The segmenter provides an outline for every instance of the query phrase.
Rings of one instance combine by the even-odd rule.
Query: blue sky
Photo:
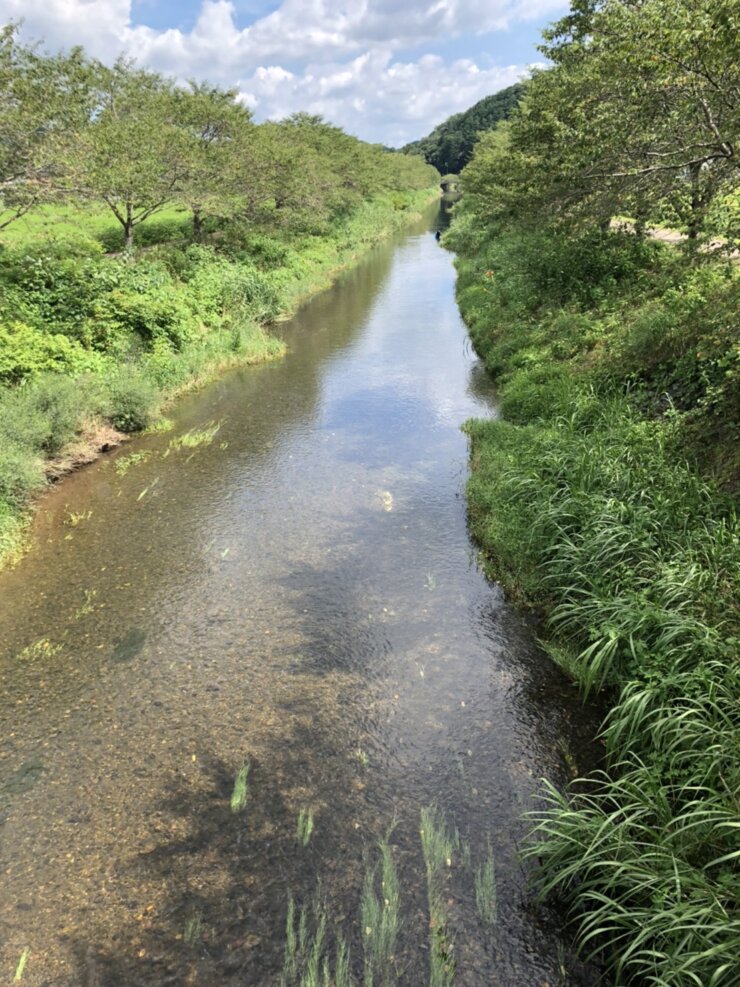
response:
[[[440,121],[524,76],[532,63],[543,62],[537,48],[542,27],[567,11],[567,0],[359,0],[340,2],[329,0],[121,0],[0,0],[0,22],[22,20],[25,38],[42,41],[50,51],[80,43],[94,56],[108,62],[124,51],[143,64],[181,79],[199,78],[237,89],[258,120],[280,117],[299,110],[317,113],[364,139],[397,146],[425,135]]]

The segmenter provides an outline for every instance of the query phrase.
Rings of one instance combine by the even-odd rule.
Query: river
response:
[[[518,851],[541,776],[562,782],[572,762],[591,756],[594,722],[574,691],[536,645],[531,627],[481,574],[466,528],[464,493],[468,450],[460,426],[469,416],[496,415],[492,386],[470,348],[455,302],[452,258],[434,241],[435,215],[383,246],[279,328],[290,349],[283,361],[236,371],[176,403],[173,431],[143,436],[59,484],[44,499],[35,521],[32,550],[14,570],[0,574],[0,981],[9,982],[18,968],[24,985],[270,985],[280,982],[288,900],[328,915],[327,939],[347,938],[358,984],[368,930],[359,907],[365,873],[379,860],[379,841],[387,838],[400,883],[400,929],[392,960],[393,983],[429,984],[430,934],[426,873],[419,835],[421,809],[434,806],[454,845],[439,877],[445,922],[432,930],[460,987],[537,987],[594,983],[561,938],[562,915],[534,907]],[[474,873],[489,856],[495,858],[496,918],[487,922],[476,907]],[[235,796],[235,777],[248,764],[246,797]],[[305,842],[296,835],[300,812],[314,826]]]

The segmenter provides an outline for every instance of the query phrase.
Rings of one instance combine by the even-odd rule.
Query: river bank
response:
[[[542,614],[545,647],[589,697],[599,692],[612,706],[602,730],[610,770],[575,781],[564,791],[546,785],[529,856],[539,861],[541,891],[570,902],[575,933],[584,952],[602,958],[619,983],[734,984],[740,943],[735,916],[740,905],[736,880],[740,733],[737,652],[740,554],[734,496],[738,486],[738,354],[736,325],[740,277],[730,261],[697,257],[617,231],[585,235],[510,223],[504,231],[489,228],[470,202],[447,236],[446,244],[458,253],[458,301],[476,349],[495,380],[503,421],[469,421],[472,475],[467,489],[470,523],[492,577],[504,585],[512,597]]]
[[[163,244],[148,248],[131,264],[124,258],[101,257],[99,244],[70,242],[20,246],[0,256],[2,279],[24,298],[15,308],[16,319],[35,306],[32,321],[46,314],[51,330],[38,329],[19,321],[0,327],[0,379],[7,383],[0,391],[0,566],[17,561],[23,551],[31,501],[48,483],[89,462],[138,431],[151,427],[180,394],[202,385],[235,366],[257,363],[284,355],[284,346],[268,329],[274,321],[288,318],[308,297],[327,288],[341,271],[356,263],[373,246],[414,221],[438,193],[432,189],[393,193],[364,203],[347,218],[319,236],[227,231],[206,245]],[[22,389],[6,385],[26,381]]]

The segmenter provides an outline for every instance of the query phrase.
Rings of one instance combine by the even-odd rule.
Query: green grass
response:
[[[56,242],[66,244],[94,239],[100,240],[107,249],[123,249],[123,237],[121,226],[107,207],[56,204],[41,206],[7,227],[2,234],[3,243],[9,246],[31,246]],[[137,228],[138,240],[149,243],[172,239],[179,230],[182,236],[190,232],[191,220],[187,210],[173,206],[160,211]]]
[[[279,987],[351,987],[350,955],[345,939],[337,936],[333,950],[328,941],[328,919],[325,905],[319,893],[313,902],[296,910],[293,898],[289,896],[286,921],[284,962]]]
[[[174,450],[198,448],[203,445],[208,445],[212,443],[222,426],[223,422],[212,422],[202,428],[190,430],[172,439],[169,444],[169,448]]]
[[[489,843],[487,855],[482,863],[477,866],[474,877],[474,884],[476,905],[480,919],[485,925],[490,926],[495,925],[497,918],[497,892],[494,857]]]

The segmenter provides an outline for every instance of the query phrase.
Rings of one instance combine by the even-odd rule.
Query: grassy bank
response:
[[[0,562],[16,558],[22,546],[27,507],[52,476],[79,461],[78,446],[102,446],[115,433],[132,433],[150,426],[171,398],[233,365],[258,362],[280,356],[284,347],[266,329],[273,320],[291,313],[308,296],[327,287],[339,271],[353,264],[375,244],[409,223],[437,192],[429,189],[387,193],[363,202],[344,217],[311,232],[228,223],[214,225],[203,243],[192,243],[190,221],[183,212],[152,220],[151,230],[139,239],[146,245],[132,259],[104,253],[121,234],[102,215],[64,209],[55,217],[50,209],[10,228],[14,232],[0,257]]]
[[[605,773],[576,781],[565,794],[547,786],[529,853],[539,861],[542,892],[567,899],[582,949],[604,960],[618,984],[735,985],[740,947],[740,804],[740,615],[740,547],[733,495],[738,485],[740,362],[737,327],[740,293],[739,269],[719,259],[689,257],[677,250],[618,232],[566,236],[543,229],[487,230],[471,210],[463,210],[445,241],[458,252],[458,299],[477,350],[498,381],[503,420],[468,422],[473,471],[468,490],[470,522],[492,576],[543,616],[542,634],[550,654],[590,695],[601,689],[612,706],[602,732],[608,758]]]

